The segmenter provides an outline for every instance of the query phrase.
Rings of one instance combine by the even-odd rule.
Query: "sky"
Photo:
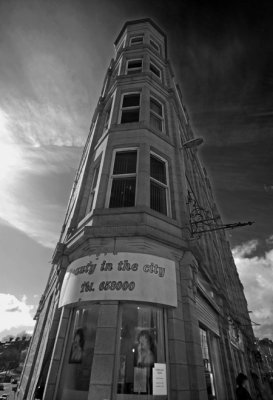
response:
[[[0,180],[1,184],[0,205],[0,338],[23,331],[32,332],[35,321],[33,319],[50,271],[52,255],[59,237],[71,188],[107,68],[113,55],[113,43],[125,21],[141,18],[150,17],[167,33],[169,55],[196,136],[205,139],[199,154],[208,172],[224,223],[255,221],[254,225],[230,231],[228,235],[241,280],[245,288],[251,319],[257,323],[254,330],[256,336],[273,338],[273,172],[273,89],[273,8],[270,1],[213,2],[188,0],[183,1],[105,0],[0,0]]]

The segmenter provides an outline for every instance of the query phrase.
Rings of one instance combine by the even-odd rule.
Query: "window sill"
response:
[[[169,216],[162,214],[161,213],[151,209],[151,208],[143,206],[136,206],[134,207],[123,207],[111,208],[95,209],[92,215],[92,217],[98,216],[100,215],[104,215],[106,216],[112,214],[116,215],[123,214],[121,215],[129,214],[133,214],[146,213],[146,214],[161,220],[165,222],[170,223],[178,227],[180,226],[177,221],[177,220]]]

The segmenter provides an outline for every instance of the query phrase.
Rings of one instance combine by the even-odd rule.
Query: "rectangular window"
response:
[[[161,70],[152,62],[150,62],[150,71],[159,78],[161,79]]]
[[[95,168],[93,172],[93,176],[92,180],[90,193],[86,210],[86,214],[87,214],[92,210],[94,205],[94,201],[95,195],[97,191],[98,182],[98,178],[100,166],[100,164],[98,164]]]
[[[202,353],[204,366],[205,378],[207,390],[208,398],[210,399],[214,399],[216,398],[215,385],[211,362],[209,350],[208,338],[207,331],[199,327],[200,333],[200,337]]]
[[[120,123],[126,123],[137,122],[139,121],[140,105],[140,93],[130,93],[128,94],[124,94],[122,100],[121,112],[121,116]]]
[[[163,160],[152,154],[151,153],[150,160],[150,207],[154,210],[166,215],[168,214],[168,205],[167,201],[168,195],[167,166],[167,162]]]
[[[126,74],[136,74],[142,72],[142,60],[140,59],[135,59],[133,60],[128,60],[127,63],[126,70]]]
[[[159,101],[152,97],[150,97],[150,123],[152,127],[162,132],[164,129],[164,119],[163,106]]]
[[[117,393],[117,399],[124,399],[124,393],[128,399],[134,399],[139,398],[148,399],[156,399],[158,394],[165,394],[164,399],[166,398],[167,390],[167,382],[166,373],[163,372],[166,366],[165,344],[163,310],[157,307],[143,305],[127,304],[122,306],[121,324],[119,338],[120,336],[120,350],[118,370]],[[161,389],[166,390],[165,393],[158,393],[158,389],[154,384],[156,381],[156,366],[160,365],[161,369],[160,379]]]
[[[135,45],[142,44],[143,42],[143,35],[139,35],[137,36],[131,37],[130,41],[130,45]]]
[[[137,150],[129,150],[127,151],[120,151],[116,152],[115,157],[111,179],[112,179],[110,199],[109,208],[124,207],[131,207],[135,206],[136,177],[137,157]]]
[[[118,52],[123,48],[125,47],[125,43],[126,37],[124,37],[117,46],[116,51],[117,52]]]
[[[87,400],[90,382],[96,337],[98,316],[99,314],[99,305],[95,304],[90,307],[82,308],[75,311],[73,318],[73,322],[70,327],[67,344],[64,353],[64,358],[61,370],[61,376],[59,381],[57,398],[63,400],[75,398]]]
[[[113,70],[112,77],[113,80],[114,78],[115,80],[116,76],[120,75],[121,63],[121,59],[116,65]]]
[[[110,103],[106,108],[105,116],[104,127],[103,132],[104,132],[109,129],[110,124],[112,105],[112,99]]]
[[[152,39],[150,39],[150,44],[153,48],[154,49],[159,53],[160,53],[160,47],[158,43],[157,43]]]

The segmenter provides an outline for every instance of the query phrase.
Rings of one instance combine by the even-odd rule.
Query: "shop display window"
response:
[[[167,399],[166,360],[163,315],[163,309],[151,306],[139,306],[132,304],[122,306],[122,310],[120,334],[120,347],[118,368],[117,399],[132,399],[141,397],[142,399],[151,398],[156,395],[156,399]]]
[[[87,308],[82,308],[75,311],[71,325],[66,346],[58,392],[56,399],[59,400],[87,400],[88,396],[94,349],[96,334],[99,305],[93,305]]]

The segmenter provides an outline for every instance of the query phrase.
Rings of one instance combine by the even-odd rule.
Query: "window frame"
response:
[[[120,108],[118,123],[121,124],[135,123],[139,123],[140,121],[141,102],[141,92],[139,91],[131,91],[133,92],[128,92],[122,93],[121,97]],[[122,122],[121,123],[123,110],[132,110],[135,109],[139,109],[139,119],[138,121],[128,122]],[[139,105],[137,106],[124,107],[122,106],[124,98],[127,95],[132,95],[134,94],[138,94],[139,96]]]
[[[150,94],[150,100],[149,107],[150,105],[149,115],[150,119],[149,120],[150,126],[154,129],[162,133],[165,133],[165,108],[164,103],[157,98],[157,97],[152,94]],[[151,105],[151,99],[152,99],[160,105],[162,109],[162,115],[159,114],[152,110]],[[151,114],[156,118],[161,121],[161,123],[162,129],[159,129],[151,125]]]
[[[167,387],[167,395],[163,398],[170,399],[171,397],[171,384],[170,363],[170,359],[168,341],[169,340],[168,327],[167,308],[160,304],[145,303],[141,302],[130,302],[130,304],[139,307],[150,307],[162,310],[163,334],[163,341],[165,356],[166,371]],[[120,334],[116,334],[116,353],[117,355],[114,366],[115,369],[114,374],[113,385],[114,391],[113,391],[115,399],[119,400],[124,398],[124,394],[117,393],[117,387],[119,375],[121,343],[121,339]],[[128,305],[128,302],[122,302],[119,307],[118,313],[118,317],[117,332],[121,332],[122,325],[122,321],[124,306]],[[138,397],[143,400],[147,398],[147,394],[142,394],[138,395],[134,394],[126,394],[126,398],[131,399],[135,399],[137,395]],[[156,399],[157,396],[151,394],[149,398],[152,400]],[[162,395],[157,397],[163,397]]]
[[[114,68],[113,67],[113,71],[112,74],[111,79],[115,79],[116,77],[120,75],[121,66],[121,62],[122,60],[120,57],[119,61],[117,61]]]
[[[94,166],[93,170],[93,174],[90,188],[89,193],[88,201],[87,202],[85,215],[84,217],[93,211],[95,207],[97,196],[100,178],[101,172],[101,156]]]
[[[116,48],[116,53],[120,53],[118,52],[125,47],[126,40],[126,36],[124,36],[120,41]]]
[[[138,34],[140,35],[135,35],[130,37],[129,44],[131,46],[135,46],[140,45],[144,43],[144,34]],[[139,38],[143,39],[141,41],[136,43],[132,43],[132,40],[137,39]]]
[[[159,43],[152,37],[151,36],[149,42],[151,47],[159,54],[161,54],[161,47]]]
[[[135,58],[133,59],[128,59],[126,62],[126,67],[125,74],[128,75],[132,75],[137,74],[143,72],[143,59],[141,58]],[[129,73],[129,63],[132,62],[137,62],[135,61],[140,61],[141,63],[141,67],[133,68]]]
[[[104,115],[103,133],[104,133],[110,129],[113,112],[114,97],[112,96],[108,102],[108,103],[105,108]],[[107,117],[108,115],[108,119]],[[107,125],[106,123],[107,121]]]
[[[170,216],[171,214],[171,210],[170,191],[169,170],[169,162],[154,151],[150,151],[150,164],[151,166],[151,157],[157,158],[159,160],[164,163],[165,167],[166,179],[166,184],[162,183],[164,182],[159,181],[151,176],[151,168],[150,166],[149,176],[150,199],[150,209],[161,214],[166,216]],[[162,212],[155,210],[151,207],[151,182],[153,182],[162,187],[165,189],[166,205],[166,214]]]
[[[150,60],[149,65],[149,71],[155,76],[162,81],[162,72],[161,70],[153,60]],[[152,71],[151,66],[152,66],[157,70],[159,71],[159,75],[158,75],[154,72]]]
[[[116,179],[128,178],[135,177],[136,181],[135,186],[135,195],[134,206],[128,206],[129,208],[134,207],[136,207],[137,194],[138,182],[138,176],[139,154],[139,148],[137,147],[128,147],[124,148],[118,148],[113,150],[112,158],[110,168],[109,180],[106,198],[106,208],[111,209],[118,208],[128,208],[126,207],[112,207],[110,208],[110,203],[111,195],[113,180]],[[113,174],[115,160],[116,158],[116,154],[120,152],[129,152],[132,151],[136,151],[136,171],[135,173],[123,174]]]
[[[92,304],[84,304],[76,306],[70,309],[69,314],[67,326],[65,334],[64,342],[61,354],[60,361],[60,367],[57,374],[56,384],[53,395],[53,399],[55,399],[59,396],[61,389],[62,381],[65,380],[65,370],[66,366],[65,364],[69,359],[69,355],[73,339],[73,335],[75,331],[77,315],[77,312],[81,312],[82,309],[88,310],[95,307],[97,308],[99,305],[97,302]],[[93,363],[94,359],[93,358],[90,370],[89,381],[89,385],[90,385],[92,370],[93,372]],[[96,321],[96,325],[95,334],[97,335],[98,322],[99,314],[99,309],[98,312],[98,317]],[[96,343],[94,343],[93,349],[95,349]],[[88,394],[89,391],[84,391]],[[96,340],[96,335],[94,339]]]
[[[204,361],[203,355],[202,342],[201,335],[201,331],[205,332],[206,343],[207,347],[208,356],[209,356],[208,362],[210,365],[211,370],[210,372],[212,376],[212,381],[210,380],[214,387],[213,387],[215,394],[215,398],[219,397],[218,396],[217,389],[217,381],[215,372],[215,368],[212,355],[211,344],[211,335],[213,334],[211,330],[206,326],[199,321],[199,327],[200,343],[202,358]],[[204,368],[203,373],[206,381],[206,376],[205,378],[206,373],[205,369],[205,365],[204,364]],[[207,391],[207,385],[206,387],[206,393]],[[217,335],[213,335],[216,336],[217,338]],[[232,356],[233,358],[233,353]]]

